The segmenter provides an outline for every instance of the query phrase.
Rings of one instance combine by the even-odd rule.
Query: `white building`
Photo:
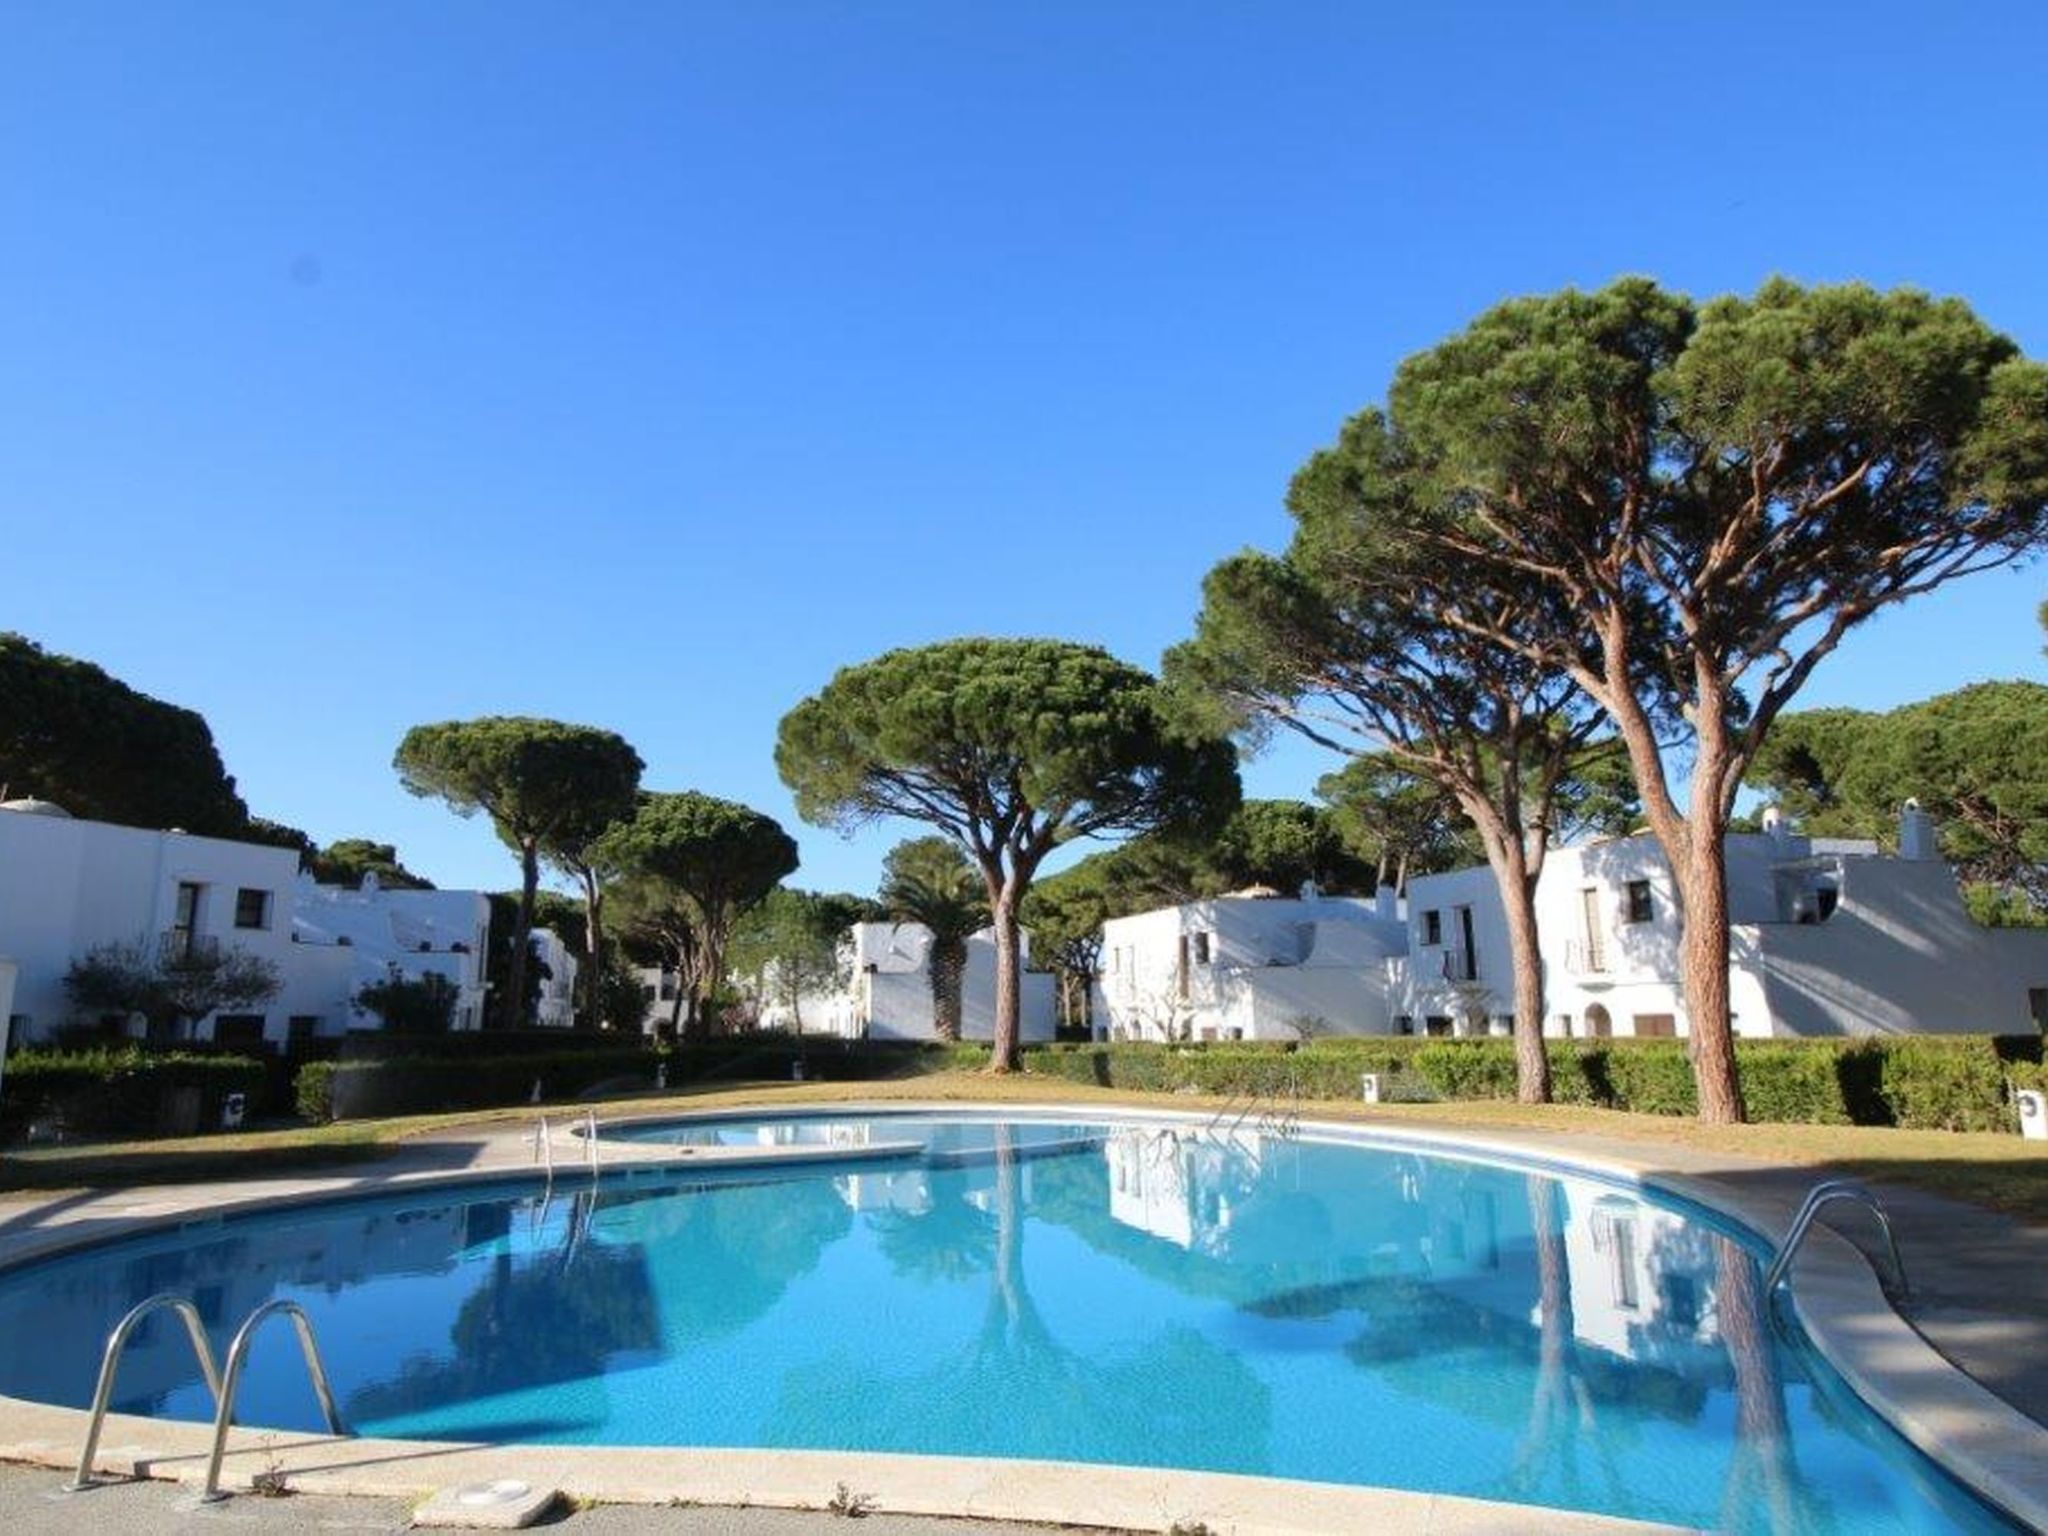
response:
[[[579,962],[559,935],[549,928],[533,928],[529,935],[529,974],[536,1001],[534,1021],[538,1027],[570,1029],[575,1024],[576,990]]]
[[[850,979],[839,996],[819,999],[818,1023],[813,1022],[810,1003],[804,1005],[804,1026],[856,1039],[926,1041],[938,1039],[929,968],[930,931],[919,923],[857,923],[850,929],[842,968]],[[962,985],[962,1039],[985,1041],[994,1038],[996,955],[993,929],[985,929],[969,938]],[[1057,1029],[1054,977],[1025,969],[1020,973],[1019,1034],[1023,1043],[1051,1042]],[[1029,934],[1019,934],[1023,960],[1029,961]]]
[[[1884,855],[1874,843],[1809,839],[1771,815],[1763,833],[1732,835],[1727,842],[1731,1004],[1737,1035],[1757,1037],[1927,1033],[2015,1033],[2048,1026],[2048,931],[1984,928],[1967,915],[1952,871],[1938,858],[1932,820],[1910,803],[1902,816],[1899,854]],[[1546,993],[1546,1033],[1562,1036],[1673,1036],[1687,1033],[1679,957],[1681,916],[1670,868],[1654,838],[1641,834],[1552,851],[1538,884],[1536,900]],[[1505,1032],[1512,1023],[1513,988],[1504,915],[1492,875],[1484,867],[1415,878],[1409,888],[1410,931],[1407,958],[1394,968],[1398,1026],[1436,1035]]]
[[[141,943],[150,950],[236,947],[271,964],[280,976],[281,990],[259,1009],[205,1017],[193,1026],[194,1039],[280,1046],[290,1039],[335,1034],[376,1021],[355,1011],[353,999],[365,982],[442,973],[458,987],[456,1027],[475,1027],[481,1017],[489,904],[481,893],[322,888],[301,877],[296,850],[76,819],[44,801],[12,801],[0,806],[0,944],[13,970],[11,989],[0,975],[0,1002],[15,1040],[41,1039],[71,1021],[125,1027],[126,1022],[76,1018],[62,981],[73,961],[99,945]]]
[[[1403,955],[1408,938],[1393,891],[1383,891],[1373,900],[1315,895],[1310,886],[1299,900],[1251,894],[1231,895],[1111,920],[1103,926],[1102,972],[1096,980],[1093,1000],[1097,1031],[1115,1040],[1299,1039],[1326,1034],[1385,1034],[1393,1030],[1389,962]]]

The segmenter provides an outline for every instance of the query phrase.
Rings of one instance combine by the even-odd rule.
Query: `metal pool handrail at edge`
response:
[[[1865,1206],[1875,1216],[1884,1236],[1900,1300],[1910,1297],[1908,1277],[1888,1214],[1880,1200],[1861,1185],[1841,1180],[1829,1180],[1815,1185],[1804,1199],[1778,1247],[1764,1282],[1764,1292],[1767,1302],[1774,1297],[1780,1282],[1789,1279],[1794,1258],[1821,1209],[1832,1201],[1845,1200]]]
[[[229,1496],[218,1487],[240,1376],[259,1324],[280,1311],[292,1317],[312,1381],[330,1432],[338,1436],[347,1434],[318,1351],[310,1318],[296,1302],[277,1298],[258,1307],[244,1322],[229,1347],[224,1380],[219,1392],[212,1445],[201,1502],[219,1502]]]
[[[166,1291],[145,1299],[125,1314],[108,1336],[93,1398],[88,1431],[72,1482],[62,1485],[65,1492],[78,1492],[96,1486],[91,1467],[109,1409],[119,1361],[131,1334],[146,1316],[165,1306],[177,1312],[185,1324],[208,1388],[218,1405],[221,1399],[221,1378],[201,1318],[192,1300]]]

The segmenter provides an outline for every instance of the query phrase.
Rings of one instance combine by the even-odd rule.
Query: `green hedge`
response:
[[[8,1056],[0,1089],[0,1138],[12,1140],[24,1134],[33,1121],[59,1120],[66,1135],[131,1137],[215,1129],[228,1094],[244,1093],[250,1115],[264,1112],[268,1068],[261,1060],[225,1054],[152,1051],[136,1045],[79,1051],[23,1050]]]
[[[2040,1070],[2041,1040],[2036,1037],[1951,1036],[1816,1040],[1738,1040],[1737,1061],[1747,1105],[1753,1120],[1963,1130],[2010,1129],[2007,1078]],[[1381,1073],[1383,1097],[1394,1099],[1513,1099],[1516,1085],[1514,1042],[1509,1039],[1377,1038],[1291,1043],[1103,1044],[1039,1046],[1025,1053],[1029,1072],[1113,1088],[1234,1094],[1295,1094],[1308,1099],[1357,1099],[1362,1072]],[[1698,1109],[1694,1080],[1684,1040],[1548,1040],[1555,1100],[1652,1114],[1691,1115]]]
[[[556,1035],[553,1053],[524,1049],[501,1057],[478,1053],[471,1047],[447,1056],[428,1048],[427,1041],[462,1037],[420,1037],[421,1052],[405,1056],[306,1063],[297,1074],[293,1094],[300,1116],[316,1121],[504,1106],[528,1102],[538,1080],[544,1098],[557,1101],[617,1080],[654,1087],[658,1067],[666,1066],[666,1082],[789,1080],[801,1061],[805,1078],[859,1080],[985,1064],[987,1046],[857,1042],[769,1033],[666,1048],[612,1044],[581,1048],[579,1037]]]

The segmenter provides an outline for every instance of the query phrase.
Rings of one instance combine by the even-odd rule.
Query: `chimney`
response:
[[[1399,921],[1398,894],[1393,886],[1381,885],[1376,889],[1374,901],[1374,912],[1376,917],[1391,921]]]
[[[1785,815],[1779,807],[1772,805],[1764,809],[1761,816],[1762,830],[1775,841],[1784,842],[1789,830]]]
[[[1939,859],[1935,824],[1932,817],[1921,808],[1917,799],[1907,798],[1902,808],[1899,821],[1898,854],[1903,861],[1932,862]]]

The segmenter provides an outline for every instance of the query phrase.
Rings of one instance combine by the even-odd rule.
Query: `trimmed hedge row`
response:
[[[657,1071],[665,1066],[668,1084],[725,1078],[735,1081],[793,1078],[800,1061],[805,1078],[860,1080],[984,1063],[987,1047],[840,1041],[828,1038],[763,1034],[667,1048],[614,1043],[581,1049],[557,1035],[555,1052],[523,1050],[502,1057],[468,1052],[444,1055],[437,1049],[422,1037],[415,1037],[416,1055],[308,1063],[298,1071],[294,1094],[299,1115],[317,1121],[504,1106],[529,1101],[537,1081],[544,1099],[571,1097],[611,1082],[654,1087]]]
[[[2010,1130],[2007,1080],[2020,1074],[2041,1075],[2039,1037],[1950,1036],[1736,1042],[1737,1061],[1749,1114],[1753,1120],[1960,1130]],[[1384,1096],[1395,1099],[1513,1099],[1517,1085],[1513,1042],[1504,1038],[1456,1040],[1397,1037],[1266,1044],[1244,1043],[1181,1045],[1123,1043],[1036,1047],[1026,1053],[1027,1071],[1101,1086],[1167,1092],[1189,1089],[1216,1094],[1294,1094],[1313,1099],[1356,1099],[1362,1072],[1379,1073]],[[1547,1041],[1556,1101],[1655,1114],[1690,1115],[1698,1109],[1694,1082],[1684,1040]]]
[[[218,1126],[222,1105],[230,1093],[244,1093],[250,1115],[262,1112],[269,1068],[260,1060],[226,1054],[152,1051],[129,1045],[72,1052],[25,1049],[8,1056],[4,1073],[4,1096],[0,1096],[0,1139],[16,1140],[37,1120],[58,1119],[66,1135],[123,1136],[188,1133]]]
[[[447,1059],[548,1055],[604,1051],[645,1052],[649,1042],[638,1033],[527,1028],[518,1030],[400,1031],[381,1029],[353,1029],[337,1043],[337,1055],[350,1061],[428,1058]]]

